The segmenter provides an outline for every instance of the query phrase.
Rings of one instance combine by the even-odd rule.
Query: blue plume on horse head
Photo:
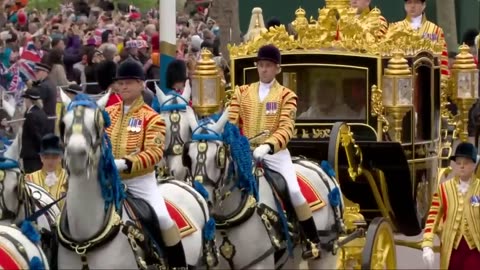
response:
[[[101,156],[99,160],[99,181],[100,183],[102,196],[105,202],[105,212],[113,202],[115,205],[116,209],[120,209],[122,202],[126,195],[125,194],[120,177],[115,165],[112,150],[111,142],[106,132],[103,133],[101,148]],[[89,96],[85,94],[77,94],[67,108],[68,111],[72,110],[76,107],[80,106],[95,109],[101,110],[104,121],[104,129],[110,125],[110,117],[106,111],[98,106],[96,102]]]

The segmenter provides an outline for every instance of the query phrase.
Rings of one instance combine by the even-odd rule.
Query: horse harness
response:
[[[182,162],[184,167],[188,168],[188,173],[190,177],[193,180],[197,181],[202,184],[205,182],[213,186],[216,191],[219,187],[219,186],[224,184],[224,181],[226,169],[226,165],[228,157],[228,148],[221,143],[217,142],[213,142],[216,146],[215,164],[220,170],[220,181],[216,182],[211,179],[208,175],[207,170],[207,153],[209,145],[207,141],[200,141],[197,145],[197,149],[196,164],[195,169],[193,175],[190,170],[192,166],[192,162],[189,153],[190,144],[193,142],[188,142],[184,144],[182,156]],[[219,194],[216,194],[214,200],[222,198]]]
[[[8,209],[5,199],[5,186],[4,182],[6,175],[6,170],[0,170],[0,210],[2,211],[0,215],[0,220],[6,220],[8,219],[15,220],[20,212],[22,207],[24,208],[24,214],[27,216],[31,214],[34,211],[35,203],[30,195],[29,197],[30,192],[26,184],[24,175],[20,171],[15,171],[16,177],[18,180],[17,188],[16,190],[18,201],[17,209],[14,211]]]
[[[170,131],[171,137],[170,142],[166,149],[165,150],[165,154],[168,155],[180,155],[182,154],[184,142],[180,134],[181,128],[180,124],[181,118],[182,117],[177,110],[176,110],[171,113],[169,117],[170,121]]]
[[[70,235],[65,203],[61,213],[57,219],[56,237],[61,245],[68,250],[72,251],[81,257],[82,269],[86,270],[90,269],[88,265],[87,254],[92,251],[114,239],[120,231],[126,235],[135,257],[139,269],[146,269],[150,266],[146,264],[142,251],[139,245],[143,245],[145,238],[142,232],[141,225],[140,226],[130,221],[122,222],[122,209],[116,209],[112,204],[107,211],[107,216],[101,230],[94,236],[90,239],[80,242],[75,241]],[[68,144],[68,140],[72,134],[80,134],[84,136],[91,148],[89,153],[87,166],[96,167],[94,155],[102,145],[103,129],[104,121],[102,113],[99,109],[95,109],[95,126],[96,140],[94,140],[92,135],[89,133],[84,121],[85,107],[81,106],[77,106],[73,108],[74,118],[71,128],[65,132],[65,144]],[[164,264],[158,267],[160,269],[165,268]],[[54,262],[57,258],[52,258]],[[123,200],[122,205],[125,205]]]
[[[169,144],[165,150],[165,155],[181,155],[182,153],[184,143],[185,143],[181,137],[180,133],[181,129],[180,123],[182,118],[180,111],[185,110],[188,103],[182,96],[177,93],[173,93],[173,97],[167,100],[160,105],[160,112],[169,112],[171,113],[169,117],[171,123],[170,128],[171,139]],[[177,97],[183,100],[185,104],[180,104],[177,99]],[[165,104],[171,101],[174,103],[172,104]]]
[[[243,223],[254,215],[256,211],[265,227],[272,242],[272,247],[241,269],[247,269],[269,256],[282,247],[280,237],[276,231],[279,219],[275,214],[274,210],[263,204],[258,205],[254,196],[241,190],[242,194],[241,200],[237,208],[230,214],[226,216],[221,216],[214,213],[212,215],[216,222],[216,228],[219,230],[223,240],[219,248],[220,254],[227,262],[231,269],[235,269],[233,259],[236,253],[235,245],[231,243],[227,235],[226,231]],[[189,175],[196,181],[203,183],[205,182],[213,186],[216,194],[213,198],[214,202],[219,204],[228,197],[236,186],[236,184],[230,189],[223,193],[217,192],[221,187],[225,187],[227,183],[225,175],[227,169],[226,164],[228,160],[228,147],[218,142],[213,141],[217,147],[215,159],[215,165],[221,170],[218,183],[214,181],[208,176],[207,169],[206,158],[209,145],[206,141],[198,141],[197,148],[196,165],[193,174]],[[191,142],[187,142],[184,146],[182,157],[183,165],[188,168],[192,168],[192,162],[189,153],[189,149]]]
[[[25,246],[19,241],[10,235],[3,231],[0,231],[0,238],[3,238],[11,243],[16,249],[16,250],[27,263],[27,265],[30,261],[28,254],[27,254]],[[43,253],[41,249],[38,245],[35,245],[36,248],[39,254],[42,255],[41,261],[44,265],[47,260],[48,259],[43,256]],[[14,225],[12,225],[12,227],[18,230],[18,229],[19,228]]]

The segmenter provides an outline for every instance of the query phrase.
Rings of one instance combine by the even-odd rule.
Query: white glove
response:
[[[125,159],[115,159],[115,161],[114,161],[117,168],[117,171],[121,172],[127,169],[128,169],[128,167],[126,163]]]
[[[263,160],[264,156],[270,152],[271,150],[270,145],[266,144],[263,144],[254,149],[253,155],[254,159],[259,161]]]
[[[423,250],[423,261],[425,265],[426,265],[428,269],[433,269],[434,259],[434,253],[432,249],[433,248],[428,247],[424,247]]]

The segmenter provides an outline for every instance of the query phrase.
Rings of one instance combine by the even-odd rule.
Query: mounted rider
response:
[[[243,85],[236,90],[232,98],[229,111],[229,119],[233,124],[237,124],[246,137],[251,138],[267,130],[269,136],[256,138],[250,146],[254,148],[253,155],[256,160],[262,160],[266,167],[279,173],[284,177],[288,187],[290,199],[295,209],[296,215],[306,237],[312,245],[307,245],[307,250],[301,255],[306,259],[319,258],[318,248],[320,242],[310,208],[299,187],[295,170],[287,145],[293,136],[297,107],[297,96],[293,91],[281,85],[274,77],[281,72],[281,55],[279,49],[272,45],[267,45],[259,48],[256,65],[260,81],[249,85]]]
[[[156,213],[166,248],[167,259],[171,268],[178,267],[187,267],[185,255],[181,240],[180,233],[177,226],[168,213],[163,196],[157,192],[157,183],[154,170],[156,165],[162,159],[165,136],[165,124],[161,116],[145,103],[142,94],[144,87],[145,74],[142,67],[138,62],[129,59],[120,64],[115,78],[122,101],[105,109],[112,120],[107,132],[112,142],[112,149],[116,166],[124,183],[127,187],[127,192],[137,198],[142,198],[150,204]]]
[[[67,173],[65,169],[63,169],[61,164],[63,152],[59,137],[51,133],[46,135],[42,139],[40,149],[40,157],[43,165],[41,169],[32,173],[25,175],[26,180],[42,187],[56,200],[60,198],[67,190]],[[63,201],[59,203],[59,207],[63,206]]]

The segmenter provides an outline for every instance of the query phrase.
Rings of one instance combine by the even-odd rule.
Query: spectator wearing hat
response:
[[[107,103],[106,107],[111,106],[121,101],[121,97],[118,93],[116,85],[114,79],[116,75],[117,66],[116,63],[110,60],[105,60],[98,65],[96,69],[96,78],[100,89],[103,92],[110,90],[111,94]]]
[[[60,198],[67,190],[67,174],[66,170],[62,168],[61,164],[63,152],[60,139],[58,136],[50,133],[45,135],[41,140],[40,151],[40,157],[42,165],[41,169],[25,175],[26,180],[42,187],[56,200]],[[60,208],[64,205],[60,202]]]
[[[453,166],[454,177],[440,184],[437,189],[432,198],[432,202],[426,222],[423,238],[423,259],[425,264],[432,270],[435,256],[433,250],[433,245],[434,237],[440,224],[442,224],[442,229],[440,235],[440,269],[461,270],[480,269],[480,179],[476,177],[475,172],[478,154],[477,150],[473,144],[466,142],[462,142],[456,147],[455,154],[450,159],[454,161]]]
[[[187,68],[185,62],[182,60],[174,60],[167,66],[166,75],[166,87],[165,92],[175,91],[180,94],[182,94],[186,84],[187,79]],[[157,97],[155,97],[152,103],[152,107],[158,112],[160,112],[160,105]]]
[[[153,208],[158,219],[162,237],[165,243],[165,252],[170,268],[186,267],[185,255],[178,228],[168,213],[163,197],[156,194],[155,166],[162,160],[166,133],[165,123],[161,116],[145,103],[142,94],[144,90],[144,70],[139,62],[129,59],[119,65],[115,79],[122,97],[122,102],[106,108],[111,120],[111,124],[106,131],[110,138],[116,167],[123,181],[131,195],[145,199]]]
[[[297,107],[297,95],[291,90],[281,85],[275,78],[281,71],[281,54],[278,48],[272,45],[261,46],[258,53],[256,65],[260,81],[239,87],[233,95],[230,106],[229,115],[230,122],[239,125],[245,137],[253,137],[267,129],[270,135],[255,142],[250,146],[254,147],[253,156],[256,160],[263,161],[265,166],[281,174],[284,178],[287,184],[292,205],[306,241],[301,241],[307,244],[302,255],[303,259],[317,259],[320,255],[320,241],[310,207],[300,189],[295,171],[287,145],[293,136]],[[257,123],[264,123],[263,127]]]
[[[34,84],[39,92],[42,102],[43,106],[43,110],[47,116],[55,116],[56,114],[57,92],[55,84],[49,74],[51,70],[51,66],[47,64],[41,63],[37,63],[35,67],[35,75],[37,80]],[[54,133],[55,119],[48,121],[47,128],[48,133]]]
[[[41,146],[41,140],[44,135],[48,133],[48,127],[50,124],[46,114],[41,107],[41,101],[40,92],[38,87],[34,87],[26,90],[22,96],[23,97],[26,110],[25,115],[25,120],[23,125],[22,140],[22,144],[20,156],[23,162],[23,168],[26,173],[31,173],[41,169],[42,167],[42,163],[39,154]]]

